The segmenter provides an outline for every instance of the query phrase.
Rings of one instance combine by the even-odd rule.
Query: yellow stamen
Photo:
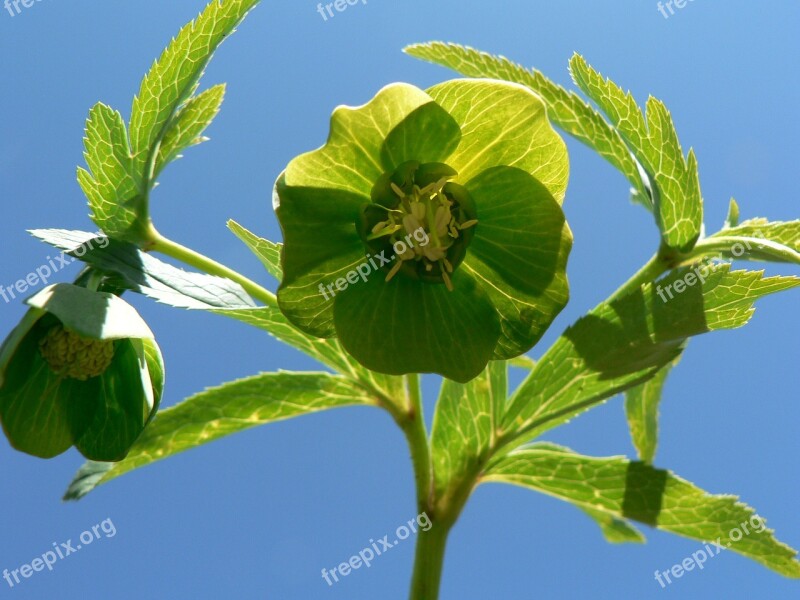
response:
[[[454,288],[453,287],[451,280],[449,276],[445,270],[441,270],[441,274],[444,282],[448,290],[452,292]]]
[[[385,279],[385,282],[389,282],[396,274],[400,269],[402,266],[402,261],[397,261],[392,268],[388,274]]]
[[[390,185],[393,191],[397,194],[399,198],[403,199],[406,196],[402,189],[393,182],[391,182]]]

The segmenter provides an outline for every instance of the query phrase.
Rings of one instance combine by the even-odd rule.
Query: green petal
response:
[[[544,184],[559,203],[563,201],[568,179],[569,165],[565,143],[549,124],[544,103],[528,88],[512,83],[481,79],[457,79],[434,86],[427,91],[436,102],[451,114],[460,126],[462,134],[460,145],[446,162],[459,172],[461,182],[469,180],[488,168],[504,165],[517,167],[531,174]]]
[[[15,353],[31,330],[46,313],[39,309],[31,308],[26,313],[21,321],[9,334],[0,347],[0,388],[3,387],[5,380],[5,374]]]
[[[81,393],[81,382],[74,380],[62,380],[51,371],[39,352],[39,340],[55,322],[54,317],[45,317],[34,326],[17,345],[7,364],[6,376],[0,388],[0,416],[5,434],[13,447],[20,451],[42,458],[53,458],[73,446],[73,430],[70,424],[69,409],[71,400],[84,407],[87,396]]]
[[[336,296],[334,303],[336,330],[342,345],[355,359],[371,370],[394,375],[418,372],[433,372],[458,382],[466,382],[478,375],[492,356],[500,331],[497,313],[485,292],[465,273],[458,271],[453,276],[454,292],[449,292],[443,284],[429,284],[399,275],[386,283],[383,271],[374,273],[366,282],[358,281]]]
[[[140,364],[143,379],[150,377],[152,393],[152,399],[150,409],[149,419],[153,418],[158,410],[161,400],[165,383],[165,368],[162,355],[159,346],[152,340],[142,339],[142,351],[144,355],[145,361],[144,365]]]
[[[298,156],[288,164],[285,175],[287,185],[341,190],[370,197],[370,190],[381,174],[387,170],[382,159],[383,143],[394,128],[421,106],[432,102],[431,98],[423,91],[411,85],[396,82],[384,88],[368,103],[358,108],[339,106],[332,115],[330,133],[326,144],[317,150]]]
[[[360,207],[370,200],[348,191],[286,186],[284,176],[276,184],[276,210],[285,240],[282,252],[283,279],[278,290],[278,302],[283,313],[297,326],[305,332],[318,337],[330,337],[334,335],[332,301],[326,300],[319,287],[330,285],[364,260],[365,250],[355,225],[360,213]]]
[[[119,297],[109,293],[97,292],[70,284],[63,283],[48,286],[26,301],[29,306],[44,310],[54,315],[68,328],[85,337],[101,340],[107,340],[127,338],[141,338],[154,339],[153,333],[133,307]]]
[[[384,143],[381,152],[381,158],[385,171],[391,171],[403,163],[412,160],[421,163],[434,163],[443,162],[457,149],[461,135],[459,125],[448,112],[434,102],[430,101],[416,109],[391,130]]]
[[[537,342],[567,302],[569,294],[566,266],[573,239],[560,206],[542,184],[522,170],[508,167],[496,167],[483,172],[466,184],[478,210],[478,223],[462,269],[467,269],[487,292],[500,316],[502,333],[493,359],[508,359],[526,352]]]
[[[117,343],[113,362],[101,376],[87,381],[96,385],[96,392],[87,396],[91,398],[91,407],[81,407],[81,412],[74,411],[70,418],[75,429],[75,447],[89,460],[109,462],[122,460],[143,430],[150,417],[153,406],[153,394],[150,376],[142,377],[142,371],[147,374],[145,357],[141,340],[122,340]]]

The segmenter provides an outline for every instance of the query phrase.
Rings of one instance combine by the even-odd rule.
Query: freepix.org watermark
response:
[[[336,296],[336,291],[340,292],[345,290],[351,284],[357,283],[361,279],[364,283],[373,271],[380,270],[383,266],[388,265],[399,258],[401,258],[392,268],[386,278],[388,282],[402,265],[402,260],[416,255],[415,249],[426,247],[430,241],[429,237],[424,228],[420,227],[394,243],[392,247],[394,255],[389,257],[385,256],[386,250],[374,255],[368,254],[365,261],[350,271],[343,277],[338,278],[335,282],[326,286],[320,283],[318,288],[326,301]]]
[[[704,548],[695,552],[670,568],[663,571],[655,570],[655,578],[662,588],[673,583],[671,576],[677,579],[682,577],[686,572],[691,571],[696,567],[700,570],[704,569],[704,565],[707,560],[716,556],[723,550],[730,547],[735,543],[740,541],[744,536],[754,532],[762,532],[767,527],[759,515],[753,515],[748,521],[744,521],[730,531],[728,535],[730,541],[723,546],[719,537],[714,541],[704,545]]]
[[[21,13],[23,8],[29,8],[33,6],[36,2],[40,2],[43,0],[4,0],[3,6],[9,13],[13,17]]]
[[[353,6],[359,3],[363,4],[367,4],[367,0],[335,0],[334,2],[325,4],[319,2],[317,6],[317,11],[325,21],[335,16],[334,9],[339,13],[344,12],[349,6]]]
[[[712,262],[707,259],[688,272],[683,277],[664,287],[660,285],[656,285],[656,291],[661,300],[665,303],[674,298],[675,294],[681,294],[687,289],[698,283],[704,284],[711,271]],[[745,240],[742,242],[737,242],[730,247],[729,253],[733,259],[740,258],[748,251],[753,250],[754,246],[759,249],[764,249],[764,244],[751,244],[749,240]],[[764,233],[759,230],[752,234],[752,238],[759,239],[765,239]]]
[[[38,267],[23,278],[8,286],[0,285],[0,296],[7,304],[19,296],[39,285],[47,285],[49,279],[62,269],[75,262],[76,258],[62,252],[53,258],[46,256],[46,263]],[[94,249],[94,244],[101,248],[107,248],[110,239],[101,234],[69,251],[80,259],[87,251]]]
[[[41,555],[13,570],[3,569],[2,577],[12,589],[25,579],[29,579],[35,573],[40,572],[46,569],[52,572],[58,560],[63,560],[72,554],[77,552],[96,541],[101,539],[101,531],[106,539],[113,537],[118,533],[112,519],[108,518],[81,533],[78,539],[80,543],[74,544],[72,539],[60,543],[52,542],[52,549],[45,552]]]
[[[657,4],[657,9],[663,16],[666,19],[675,14],[677,9],[682,9],[686,7],[689,2],[694,2],[694,0],[667,0],[664,2],[659,1]]]
[[[322,577],[330,587],[339,582],[339,577],[346,577],[353,571],[365,566],[369,569],[374,559],[409,538],[412,533],[417,533],[417,525],[424,531],[430,530],[433,524],[427,514],[423,512],[396,529],[394,541],[389,541],[390,533],[378,540],[370,539],[370,546],[365,547],[355,555],[351,556],[348,560],[329,570],[325,568],[322,569]]]

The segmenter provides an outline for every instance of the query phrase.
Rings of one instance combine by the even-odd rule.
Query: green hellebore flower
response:
[[[463,383],[477,375],[491,359],[508,359],[526,352],[535,344],[569,299],[565,268],[573,239],[561,208],[568,179],[567,147],[549,124],[543,102],[524,86],[490,80],[459,79],[434,86],[425,92],[409,84],[390,84],[363,107],[338,107],[332,115],[330,136],[323,148],[294,158],[276,183],[273,202],[284,234],[283,263],[284,277],[277,294],[281,310],[299,329],[318,337],[338,337],[344,348],[365,367],[384,373],[434,372]]]
[[[25,302],[32,307],[0,348],[0,420],[11,445],[20,451],[42,458],[53,458],[74,445],[86,458],[98,461],[122,460],[157,410],[164,384],[164,369],[160,351],[148,326],[133,308],[117,296],[69,284],[55,284],[44,289]]]

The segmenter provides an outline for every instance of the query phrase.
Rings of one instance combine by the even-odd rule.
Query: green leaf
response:
[[[511,398],[504,425],[511,439],[524,441],[566,422],[575,416],[623,391],[650,379],[678,356],[686,337],[720,329],[732,329],[746,324],[754,313],[753,302],[760,297],[800,285],[800,277],[763,277],[763,272],[730,271],[730,265],[705,265],[702,270],[687,267],[675,271],[657,282],[643,286],[640,290],[609,303],[602,304],[580,319],[561,336],[537,363],[534,369]],[[678,294],[675,284],[680,281],[683,292]]]
[[[754,218],[737,225],[725,228],[702,241],[703,245],[719,250],[719,256],[731,260],[752,260],[800,264],[800,220],[785,222],[771,222],[763,218]]]
[[[581,56],[576,54],[570,61],[570,69],[576,84],[599,105],[629,145],[633,153],[645,169],[652,185],[656,220],[662,235],[662,242],[670,248],[682,252],[690,251],[701,234],[703,210],[696,157],[691,149],[685,159],[670,113],[662,102],[652,97],[648,99],[645,117],[630,92],[626,93],[618,86],[589,66]]]
[[[497,314],[488,296],[463,269],[453,273],[452,279],[455,290],[451,292],[443,285],[434,285],[404,277],[397,277],[386,283],[379,274],[349,287],[336,296],[333,303],[337,335],[344,349],[368,369],[394,375],[409,373],[434,372],[463,384],[479,374],[491,358],[501,332]]]
[[[261,238],[231,219],[227,223],[228,228],[251,250],[262,263],[269,273],[279,281],[281,281],[283,274],[280,262],[282,244],[273,242],[264,238]]]
[[[225,310],[212,310],[214,313],[234,319],[251,326],[264,330],[277,339],[297,349],[325,365],[357,381],[376,394],[384,404],[400,405],[405,397],[405,386],[403,378],[373,372],[365,368],[345,352],[335,338],[324,339],[311,336],[294,327],[281,311],[272,307]]]
[[[109,467],[105,465],[87,465],[70,486],[65,496],[68,500],[80,499],[98,486],[133,470],[218,439],[256,426],[279,421],[332,408],[355,405],[374,405],[375,401],[361,388],[345,378],[322,373],[297,373],[281,372],[262,374],[208,389],[189,398],[176,406],[161,411],[132,448],[126,459]]]
[[[447,67],[466,76],[496,79],[521,84],[538,94],[546,105],[549,119],[564,131],[595,150],[623,173],[648,207],[652,210],[651,200],[634,159],[625,143],[617,131],[609,125],[603,116],[576,94],[568,91],[548,79],[539,71],[529,70],[502,57],[495,56],[455,44],[434,42],[408,46],[403,50],[409,55]]]
[[[797,552],[776,539],[753,509],[729,495],[712,495],[671,473],[620,457],[598,458],[579,455],[567,450],[533,446],[515,451],[494,461],[483,477],[484,482],[502,482],[523,486],[558,498],[585,509],[606,513],[618,519],[632,519],[665,531],[703,542],[709,542],[736,552],[788,577],[800,578],[800,563],[796,559]]]
[[[219,46],[234,30],[259,0],[212,0],[197,19],[186,25],[172,41],[152,67],[143,80],[138,94],[133,103],[130,126],[130,133],[135,171],[150,179],[148,171],[150,161],[155,162],[160,144],[167,139],[177,139],[181,134],[170,130],[181,126],[179,112],[193,95],[208,63]]]
[[[496,167],[484,171],[465,185],[479,209],[477,227],[462,268],[480,282],[500,315],[501,336],[494,354],[494,359],[509,359],[531,350],[569,300],[569,288],[566,272],[567,261],[572,245],[572,235],[560,206],[546,188],[523,170],[507,167]]]
[[[78,168],[78,180],[89,201],[93,221],[110,237],[143,246],[153,241],[154,234],[149,216],[148,197],[156,175],[186,147],[203,141],[201,134],[217,113],[224,93],[224,86],[216,86],[192,98],[205,68],[217,47],[234,29],[259,0],[213,0],[197,20],[184,27],[144,78],[138,96],[134,99],[130,125],[130,140],[121,114],[102,104],[97,104],[90,112],[86,127],[85,156],[90,171]]]
[[[523,369],[529,372],[535,367],[536,361],[530,357],[526,355],[522,355],[511,359],[507,362],[509,366],[518,368]]]
[[[581,507],[582,511],[597,523],[606,541],[616,544],[621,543],[644,543],[646,540],[643,534],[625,520],[605,512],[587,508]]]
[[[90,171],[80,168],[77,173],[79,183],[89,201],[91,217],[95,224],[109,235],[121,239],[137,241],[143,237],[149,225],[149,217],[147,213],[146,197],[141,193],[141,179],[132,159],[124,122],[120,113],[99,102],[91,110],[87,121],[84,142],[84,156]]]
[[[191,146],[197,145],[207,140],[202,134],[219,112],[225,93],[225,85],[220,83],[190,99],[176,114],[174,123],[167,131],[159,147],[155,168],[154,178],[160,173],[167,164],[180,157],[180,153]]]
[[[229,308],[250,308],[255,306],[254,302],[238,283],[223,278],[200,273],[188,272],[164,262],[149,253],[141,251],[136,245],[107,238],[86,232],[54,229],[30,230],[32,235],[64,251],[101,271],[118,275],[128,288],[171,306],[190,309]]]
[[[389,156],[384,148],[384,141],[390,133],[407,118],[422,107],[433,102],[430,96],[412,85],[401,83],[394,83],[384,88],[368,103],[359,107],[340,106],[332,113],[329,139],[322,148],[299,156],[291,161],[285,172],[285,184],[289,187],[321,188],[340,191],[362,198],[361,202],[369,202],[372,189],[379,177],[391,168],[382,161]],[[275,208],[283,208],[283,202]]]
[[[739,224],[740,216],[740,210],[738,204],[735,199],[731,198],[730,200],[728,213],[724,225],[724,229],[735,227]]]
[[[560,205],[563,201],[569,176],[569,164],[565,143],[552,128],[547,118],[546,108],[541,99],[525,87],[496,81],[458,79],[442,83],[427,90],[431,97],[454,118],[461,132],[460,142],[455,150],[445,161],[458,172],[460,181],[466,182],[495,167],[511,166],[530,174],[543,184]]]
[[[660,369],[652,379],[625,391],[625,410],[632,440],[640,460],[648,464],[654,461],[658,440],[658,426],[659,406],[665,382],[670,371],[680,361],[680,355],[673,362]]]
[[[507,366],[505,361],[491,361],[485,370],[470,382],[463,384],[445,379],[442,385],[434,416],[431,438],[431,447],[436,498],[441,498],[461,485],[471,484],[476,473],[489,457],[489,453],[495,440],[495,434],[501,421],[505,403],[507,384]]]

